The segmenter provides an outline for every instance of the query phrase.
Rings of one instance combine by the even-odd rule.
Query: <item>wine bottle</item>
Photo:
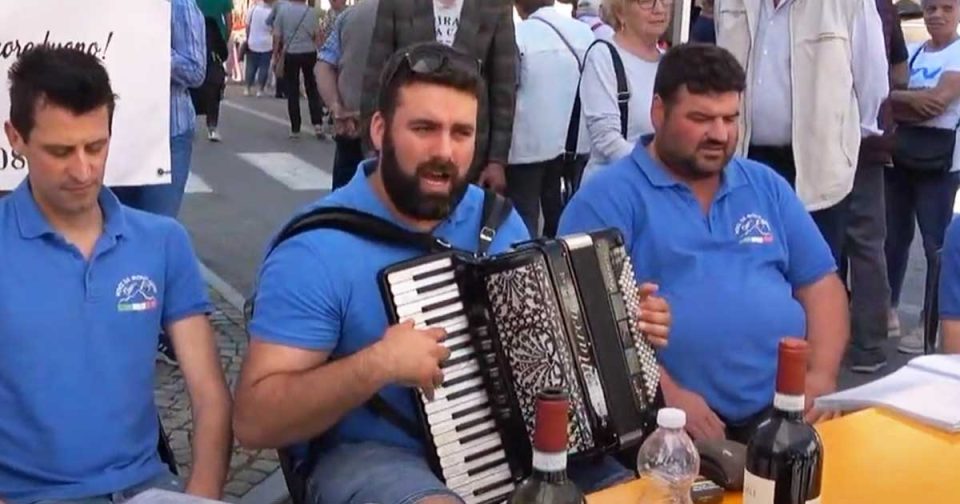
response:
[[[566,467],[567,463],[569,401],[566,392],[556,389],[546,389],[538,394],[536,408],[533,446],[532,475],[519,485],[509,499],[509,504],[585,504],[584,494],[567,477]]]
[[[816,430],[804,420],[806,367],[809,350],[806,340],[785,338],[779,342],[774,409],[771,417],[760,424],[748,444],[747,449],[743,495],[743,504],[820,504],[823,451],[822,442]]]

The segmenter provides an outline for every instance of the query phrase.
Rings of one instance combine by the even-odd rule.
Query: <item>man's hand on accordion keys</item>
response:
[[[416,329],[413,320],[408,320],[388,328],[383,337],[375,346],[379,355],[378,361],[383,365],[391,381],[401,385],[420,388],[428,398],[432,399],[434,390],[443,383],[443,374],[439,365],[450,356],[450,351],[441,343],[446,336],[446,330],[439,328]]]
[[[647,282],[638,287],[640,302],[636,308],[639,312],[639,328],[654,347],[665,347],[668,343],[669,334],[672,321],[669,303],[663,298],[655,294],[660,287],[656,284]]]

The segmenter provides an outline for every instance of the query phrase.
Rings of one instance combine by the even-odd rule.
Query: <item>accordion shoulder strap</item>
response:
[[[380,393],[375,393],[365,404],[370,410],[403,431],[414,439],[421,439],[423,436],[423,429],[416,423],[401,413],[388,402]]]
[[[511,201],[491,190],[485,190],[477,254],[480,256],[486,255],[493,241],[498,230],[509,216],[513,208]]]
[[[283,228],[271,245],[271,251],[284,241],[298,235],[306,232],[323,228],[330,229],[335,229],[377,240],[416,246],[425,250],[433,252],[450,248],[446,243],[429,234],[410,231],[379,217],[354,209],[342,207],[322,207],[313,210],[295,219]]]

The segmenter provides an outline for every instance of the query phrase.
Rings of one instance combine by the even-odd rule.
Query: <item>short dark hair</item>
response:
[[[684,85],[691,94],[742,92],[746,86],[746,79],[744,69],[729,51],[714,45],[698,43],[685,43],[673,47],[666,52],[660,61],[654,83],[654,92],[666,103],[670,103]]]
[[[395,113],[400,89],[415,83],[435,84],[465,92],[475,96],[479,99],[484,91],[484,84],[480,61],[457,49],[435,42],[425,42],[411,45],[395,52],[385,65],[380,77],[380,86],[377,104],[377,110],[389,120]]]
[[[10,82],[10,122],[25,140],[29,140],[29,136],[35,125],[36,105],[42,99],[66,109],[78,115],[87,113],[106,105],[109,111],[111,127],[116,98],[113,92],[107,71],[96,57],[80,50],[68,48],[55,48],[43,45],[25,51],[9,69],[8,77]]]

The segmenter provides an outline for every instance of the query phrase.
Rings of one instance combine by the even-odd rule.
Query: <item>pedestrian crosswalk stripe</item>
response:
[[[332,178],[330,174],[290,153],[282,152],[261,152],[257,153],[238,153],[239,157],[292,190],[329,190],[332,186]]]
[[[187,180],[185,192],[190,194],[205,193],[213,193],[212,188],[199,176],[193,173],[190,173]]]

